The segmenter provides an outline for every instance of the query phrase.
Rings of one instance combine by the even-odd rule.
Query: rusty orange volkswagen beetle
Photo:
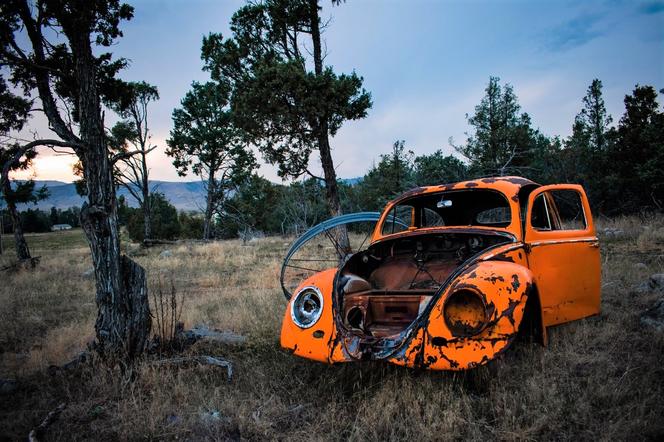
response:
[[[333,218],[311,229],[291,246],[282,268],[281,283],[288,301],[281,331],[281,346],[299,356],[328,363],[364,360],[382,360],[399,365],[437,370],[464,370],[488,363],[506,350],[520,331],[527,329],[547,343],[547,327],[598,314],[600,306],[600,264],[599,247],[587,198],[582,186],[567,184],[542,186],[522,177],[498,177],[412,189],[388,204],[382,213],[365,212]],[[346,224],[351,236],[355,235],[352,223],[373,223],[368,246],[351,250],[338,239],[339,226]],[[313,244],[315,236],[330,238],[338,257],[336,263],[323,257],[324,246]],[[312,267],[313,262],[323,263],[319,268]]]

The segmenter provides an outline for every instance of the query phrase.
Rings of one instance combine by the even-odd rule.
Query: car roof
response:
[[[409,190],[395,198],[392,202],[396,202],[416,195],[453,190],[476,189],[487,189],[496,190],[504,194],[510,198],[518,194],[522,187],[527,186],[532,186],[536,187],[540,185],[526,178],[515,176],[502,176],[500,177],[486,177],[473,180],[430,186],[417,187]]]

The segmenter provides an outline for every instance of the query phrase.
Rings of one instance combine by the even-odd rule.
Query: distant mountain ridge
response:
[[[152,192],[159,192],[164,194],[171,204],[179,210],[186,211],[194,211],[203,210],[205,206],[205,190],[203,181],[176,182],[154,180],[150,182],[150,188]],[[47,199],[34,204],[19,204],[19,210],[25,210],[29,208],[36,208],[46,211],[54,207],[63,210],[73,207],[81,207],[86,199],[76,192],[75,184],[52,180],[35,180],[36,188],[46,186],[50,195]],[[125,187],[120,187],[117,193],[124,196],[131,207],[138,207],[138,203]],[[340,179],[340,181],[348,185],[355,185],[362,181],[362,177]],[[0,208],[4,206],[4,202],[0,194]]]
[[[158,181],[150,181],[150,191],[163,193],[166,197],[178,210],[189,211],[197,211],[205,206],[205,190],[201,181],[181,182]],[[25,210],[29,208],[37,208],[41,210],[49,210],[53,207],[64,210],[76,206],[81,207],[86,199],[76,192],[75,184],[56,181],[43,181],[35,180],[36,188],[46,186],[50,195],[47,199],[36,204],[19,204],[19,210]],[[123,195],[131,207],[137,207],[139,202],[122,186],[118,191],[118,195]],[[5,204],[0,196],[0,203]]]

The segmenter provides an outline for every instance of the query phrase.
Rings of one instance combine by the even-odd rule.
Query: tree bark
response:
[[[15,204],[10,197],[11,193],[11,185],[9,179],[3,181],[3,192],[8,211],[12,222],[15,245],[16,256],[19,261],[29,260],[31,257],[28,245],[23,233],[20,216]]]
[[[31,74],[40,99],[42,109],[48,120],[50,128],[69,146],[73,147],[82,164],[89,202],[81,210],[81,223],[89,242],[96,279],[96,300],[98,311],[95,347],[101,356],[112,365],[119,363],[124,369],[143,351],[148,338],[151,326],[144,269],[121,255],[117,217],[113,167],[105,137],[97,80],[96,63],[92,50],[93,32],[99,23],[105,20],[97,15],[104,9],[99,2],[69,1],[66,6],[49,8],[48,13],[54,15],[69,43],[73,62],[73,78],[65,78],[71,84],[78,103],[79,137],[63,119],[53,93],[53,82],[48,69],[44,69],[48,44],[42,32],[46,22],[43,16],[45,5],[41,2],[34,4],[25,0],[15,2],[26,35],[32,47],[34,61],[20,67]]]
[[[104,359],[126,366],[141,354],[149,337],[151,322],[144,269],[125,256],[121,256],[113,168],[106,145],[98,91],[96,87],[94,62],[88,33],[78,30],[65,29],[75,56],[75,69],[78,86],[78,95],[80,118],[80,134],[85,146],[80,152],[87,188],[88,202],[81,211],[81,223],[89,241],[96,278],[96,301],[98,308],[98,315],[95,326],[96,334],[95,347]]]
[[[211,237],[212,223],[212,218],[214,210],[214,200],[216,197],[216,185],[215,180],[214,173],[210,167],[210,173],[208,179],[207,188],[206,203],[206,207],[204,219],[204,226],[203,239],[208,241]]]
[[[324,115],[318,118],[317,130],[318,146],[325,184],[329,211],[332,216],[338,216],[342,214],[340,199],[338,189],[337,178],[331,153],[331,147],[329,141],[329,131],[328,116]],[[323,62],[321,42],[319,10],[318,0],[309,0],[310,16],[310,24],[313,47],[314,71],[317,77],[323,75]],[[341,249],[347,252],[351,250],[346,226],[336,227],[334,235]]]
[[[149,183],[149,171],[147,167],[147,160],[145,150],[145,145],[142,146],[143,151],[141,155],[142,180],[141,187],[143,198],[144,233],[144,240],[152,239],[151,211],[151,207]]]

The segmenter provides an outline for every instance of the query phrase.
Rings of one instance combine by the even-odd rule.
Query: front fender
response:
[[[330,344],[336,337],[336,329],[333,314],[332,290],[336,269],[332,268],[315,274],[303,282],[294,292],[294,295],[307,286],[314,286],[319,289],[323,298],[323,311],[318,321],[311,328],[303,329],[294,323],[291,317],[291,310],[293,298],[288,302],[282,323],[280,343],[282,347],[293,352],[293,354],[322,362],[330,362]]]
[[[496,357],[506,349],[515,337],[523,317],[525,306],[533,284],[533,276],[529,269],[518,264],[502,261],[484,261],[471,266],[461,274],[446,288],[433,307],[428,317],[423,323],[410,342],[389,360],[395,364],[439,370],[463,370],[484,364]],[[476,336],[462,338],[453,336],[446,324],[443,314],[444,305],[451,294],[460,289],[470,287],[482,294],[489,319],[486,327]]]

